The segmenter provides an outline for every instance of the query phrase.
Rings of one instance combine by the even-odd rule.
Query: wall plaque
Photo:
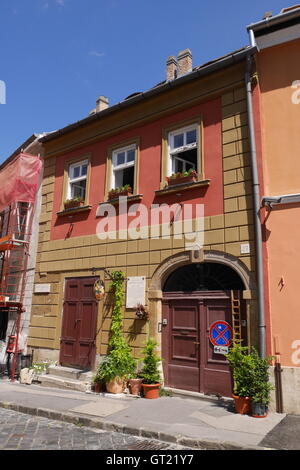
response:
[[[134,277],[128,277],[127,280],[126,303],[126,308],[134,308],[139,304],[145,305],[145,292],[146,278],[143,276],[136,276]]]
[[[35,284],[35,288],[34,292],[37,293],[50,293],[51,288],[51,284]]]

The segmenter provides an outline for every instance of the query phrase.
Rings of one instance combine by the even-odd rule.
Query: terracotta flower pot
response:
[[[106,383],[106,388],[107,392],[114,394],[118,394],[123,393],[123,392],[125,388],[125,383],[124,379],[114,379],[109,382]]]
[[[142,384],[143,389],[144,393],[144,397],[147,399],[155,399],[159,398],[159,392],[160,384],[158,383],[156,384]]]
[[[102,391],[102,384],[100,383],[95,383],[94,388],[95,393],[101,393]]]
[[[250,414],[251,406],[251,398],[249,397],[242,397],[234,395],[232,395],[233,399],[234,399],[236,412],[240,414]]]
[[[135,378],[137,379],[130,379],[128,382],[129,387],[131,395],[140,395],[142,388],[142,379]]]

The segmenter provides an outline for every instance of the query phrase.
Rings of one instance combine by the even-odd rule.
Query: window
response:
[[[111,188],[109,189],[114,189],[122,187],[129,184],[132,189],[134,188],[135,172],[136,150],[136,145],[132,145],[120,149],[114,150],[112,154],[112,175]]]
[[[78,162],[70,165],[68,175],[68,190],[67,199],[72,199],[78,197],[84,200],[86,199],[87,181],[88,160]]]
[[[168,141],[169,145],[169,155],[168,176],[174,173],[183,172],[187,171],[191,169],[198,172],[198,139],[197,124],[168,133],[169,135]]]

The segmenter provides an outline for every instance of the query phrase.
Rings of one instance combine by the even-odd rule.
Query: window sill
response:
[[[201,187],[209,186],[211,181],[210,179],[206,179],[206,180],[197,181],[195,182],[183,183],[175,185],[171,185],[164,188],[160,190],[155,191],[155,195],[157,196],[161,196],[177,192],[179,191],[177,190],[184,191]]]
[[[109,199],[106,201],[99,203],[99,205],[108,205],[106,204],[118,205],[119,203],[119,197],[111,199]],[[135,195],[127,196],[127,201],[130,202],[141,201],[143,197],[143,195],[138,194],[140,195]]]
[[[85,205],[83,206],[75,207],[73,208],[65,209],[59,212],[57,212],[57,216],[60,216],[71,215],[83,212],[90,211],[92,207],[91,205]]]

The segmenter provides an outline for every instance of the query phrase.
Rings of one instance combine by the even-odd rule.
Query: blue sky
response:
[[[0,162],[6,158],[33,133],[55,130],[85,117],[94,106],[96,98],[101,95],[108,96],[111,105],[117,103],[133,92],[146,90],[164,79],[166,58],[170,55],[177,55],[180,50],[190,48],[193,54],[193,65],[196,66],[245,46],[249,43],[246,26],[262,19],[264,12],[271,11],[277,15],[281,9],[292,4],[277,0],[225,1],[179,0],[0,0],[0,80],[6,83],[6,104],[0,104]]]

